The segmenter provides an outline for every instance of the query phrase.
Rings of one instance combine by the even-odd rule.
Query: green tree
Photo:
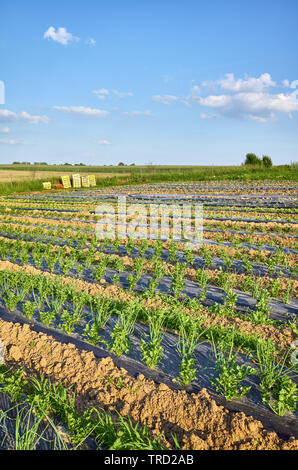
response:
[[[268,156],[264,156],[263,154],[262,163],[264,167],[268,168],[272,167],[272,159]]]
[[[259,165],[263,162],[253,153],[247,153],[246,156],[244,164],[247,165]]]

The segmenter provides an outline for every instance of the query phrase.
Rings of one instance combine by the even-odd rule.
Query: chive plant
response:
[[[241,398],[249,393],[251,386],[245,386],[242,382],[246,379],[248,375],[256,375],[258,371],[254,368],[245,364],[239,365],[237,362],[237,355],[233,352],[234,344],[234,329],[231,336],[230,334],[225,340],[219,341],[217,345],[212,338],[212,342],[215,361],[215,371],[216,375],[210,379],[210,383],[215,386],[217,393],[221,394],[228,401]]]
[[[184,264],[177,262],[175,265],[173,274],[172,275],[171,290],[176,300],[184,289],[185,284],[184,279],[185,273],[185,269],[186,269]]]
[[[61,323],[57,326],[68,334],[71,334],[75,327],[75,326],[79,321],[81,317],[80,313],[76,312],[71,312],[68,310],[64,309],[61,315]]]
[[[203,300],[205,299],[207,292],[207,286],[209,278],[207,272],[203,269],[198,268],[196,272],[196,279],[198,284],[200,288],[200,299]]]
[[[256,324],[266,324],[271,323],[270,318],[269,319],[271,310],[269,304],[270,299],[268,290],[267,290],[263,288],[258,293],[256,300],[255,309],[250,312],[250,314],[252,321]]]
[[[124,353],[128,353],[130,348],[130,344],[129,337],[134,329],[134,324],[136,319],[137,313],[136,307],[131,304],[127,306],[127,308],[119,313],[119,316],[116,324],[111,334],[112,342],[109,349],[117,355],[120,356]]]
[[[183,385],[188,386],[192,381],[196,379],[197,375],[197,369],[195,364],[194,351],[198,344],[200,335],[197,321],[189,318],[186,319],[182,314],[180,318],[179,337],[177,345],[177,350],[181,360],[180,365],[179,372],[179,376],[173,380]]]
[[[34,315],[35,309],[35,303],[33,302],[28,301],[24,303],[23,302],[22,308],[25,316],[29,319]]]
[[[297,386],[293,379],[298,374],[293,372],[294,366],[287,367],[286,364],[289,358],[289,352],[284,353],[283,357],[279,358],[270,341],[259,340],[257,347],[258,364],[260,369],[260,385],[263,403],[270,407],[273,412],[281,416],[285,414],[286,411],[293,413],[296,408],[298,397],[298,391]]]
[[[93,319],[85,326],[83,335],[88,341],[94,345],[101,342],[105,342],[102,337],[99,333],[105,326],[109,320],[112,313],[111,302],[105,301],[98,297],[93,298],[93,303],[95,310],[93,314]]]
[[[162,329],[164,321],[164,311],[158,311],[147,313],[147,318],[149,325],[149,335],[147,335],[147,341],[141,338],[141,344],[140,348],[142,355],[142,361],[150,368],[154,368],[160,363],[162,356],[162,348],[161,343],[164,336]]]

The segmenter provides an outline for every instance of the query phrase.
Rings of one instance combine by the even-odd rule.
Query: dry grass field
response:
[[[27,181],[31,181],[37,179],[42,179],[46,182],[48,178],[59,177],[60,175],[57,171],[42,171],[20,170],[4,170],[0,169],[0,183],[18,181],[26,180]],[[97,178],[102,178],[120,176],[124,176],[127,174],[119,173],[114,173],[108,172],[106,173],[96,173]],[[67,174],[71,175],[74,174],[73,168],[71,171],[64,171],[60,173],[62,175]]]

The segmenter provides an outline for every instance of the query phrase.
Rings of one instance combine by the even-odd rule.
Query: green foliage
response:
[[[261,160],[253,153],[247,153],[246,156],[244,164],[247,165],[261,165]]]
[[[161,360],[162,352],[162,348],[161,344],[164,334],[162,331],[164,320],[164,311],[159,311],[161,312],[147,313],[147,320],[149,324],[149,342],[147,342],[143,339],[141,339],[141,344],[140,348],[142,355],[142,359],[145,364],[150,368],[154,368],[158,365]]]
[[[183,291],[185,283],[184,279],[185,273],[185,265],[179,262],[178,261],[175,265],[174,271],[172,275],[172,277],[171,290],[175,298],[178,298],[181,293],[181,291]]]
[[[181,359],[179,373],[179,377],[173,380],[183,385],[188,386],[197,376],[197,369],[195,364],[194,355],[194,351],[198,344],[199,339],[202,334],[202,331],[200,332],[199,324],[197,320],[193,320],[189,317],[187,317],[182,314],[181,313],[180,320],[179,338],[177,346],[177,350]]]
[[[262,159],[262,163],[265,168],[271,168],[272,166],[272,159],[268,156],[263,155]]]
[[[7,308],[11,311],[13,312],[15,309],[17,305],[19,300],[17,296],[14,292],[10,291],[7,295],[3,296],[3,299]]]
[[[283,416],[286,411],[293,412],[296,406],[298,396],[297,393],[297,385],[293,381],[291,376],[292,372],[291,368],[286,367],[286,363],[288,358],[289,352],[284,354],[283,358],[279,358],[276,352],[269,341],[259,341],[257,348],[257,354],[260,370],[260,385],[263,402],[271,408],[278,415]]]
[[[131,304],[127,306],[124,310],[120,312],[117,322],[111,334],[112,342],[109,349],[117,355],[120,356],[124,353],[128,353],[130,348],[130,344],[129,337],[134,329],[134,324],[136,319],[137,311],[136,307]]]
[[[59,328],[60,328],[68,334],[72,333],[76,324],[78,323],[81,317],[81,315],[80,314],[75,312],[71,312],[65,309],[61,314],[61,318],[62,322],[59,324]]]
[[[19,450],[34,450],[38,442],[44,439],[44,432],[50,425],[56,436],[56,444],[55,449],[79,449],[89,436],[93,436],[99,448],[103,447],[112,450],[164,450],[161,440],[162,436],[152,439],[146,426],[142,426],[133,423],[130,417],[123,418],[118,412],[114,420],[107,412],[93,408],[86,409],[82,414],[78,413],[75,407],[75,394],[69,389],[64,388],[61,383],[55,385],[48,379],[42,376],[38,378],[22,379],[22,368],[14,372],[5,368],[4,366],[0,366],[0,374],[1,392],[9,395],[13,401],[18,401],[16,405],[15,436],[14,449]],[[70,437],[70,443],[66,444],[53,423],[52,416],[63,422]],[[7,413],[0,413],[0,427],[5,418]],[[43,431],[39,430],[41,422],[43,426]],[[174,440],[178,444],[176,436],[172,436]],[[22,395],[24,391],[26,396]]]
[[[217,392],[224,396],[226,400],[230,401],[231,400],[238,399],[246,395],[250,390],[252,386],[245,386],[241,383],[246,379],[248,375],[256,375],[258,370],[244,364],[240,365],[237,362],[237,355],[233,352],[234,342],[234,331],[231,337],[219,342],[216,346],[213,340],[213,348],[215,359],[215,371],[217,375],[210,379],[211,384],[215,386]]]
[[[9,395],[12,402],[14,402],[21,398],[23,392],[26,386],[27,382],[22,378],[23,372],[23,367],[15,371],[7,371],[4,366],[0,365],[0,384],[3,384],[0,390],[3,393]]]
[[[35,303],[33,302],[27,301],[22,305],[23,311],[26,317],[29,319],[33,316],[35,309]]]

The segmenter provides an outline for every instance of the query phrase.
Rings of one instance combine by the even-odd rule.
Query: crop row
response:
[[[290,215],[292,216],[285,217],[284,212],[267,214],[266,212],[260,212],[256,210],[247,212],[249,216],[243,217],[243,211],[230,211],[227,218],[227,212],[223,209],[213,210],[204,209],[203,216],[205,220],[227,220],[247,222],[275,222],[292,224],[297,222],[297,216],[292,213]],[[21,215],[25,215],[29,211],[36,216],[44,216],[49,215],[62,218],[65,217],[65,214],[69,215],[73,214],[72,218],[77,218],[81,219],[86,217],[87,220],[97,220],[97,216],[95,214],[95,210],[80,210],[72,208],[58,208],[56,209],[48,207],[37,207],[15,206],[6,204],[5,206],[0,205],[0,214]],[[132,207],[136,213],[139,208],[139,204],[135,204],[129,207],[131,211]],[[140,208],[148,210],[150,206],[146,205]],[[169,215],[175,218],[176,216],[170,210]],[[154,223],[158,223],[158,220],[153,214]]]
[[[37,198],[24,202],[27,198],[21,199],[14,198],[13,201],[7,198],[3,201],[0,200],[0,207],[5,207],[7,210],[16,208],[19,209],[53,211],[57,210],[57,212],[76,212],[78,213],[84,210],[84,209],[93,213],[98,205],[87,204],[82,202],[72,201],[66,203],[62,201],[53,201],[45,199],[38,200]],[[285,218],[291,221],[296,219],[297,213],[297,209],[293,208],[291,209],[271,207],[273,208],[253,207],[246,207],[242,209],[236,206],[222,206],[218,207],[212,206],[208,206],[208,209],[205,209],[207,215],[212,215],[213,213],[226,215],[227,211],[231,216],[234,215],[236,216],[243,213],[253,214],[253,217],[274,218]],[[109,203],[116,204],[112,199]],[[41,207],[41,203],[43,203],[45,207]]]
[[[289,233],[298,234],[295,222],[288,223],[286,220],[265,220],[261,219],[259,223],[254,219],[235,218],[235,220],[230,217],[220,218],[210,217],[205,212],[203,218],[204,228],[222,227],[223,223],[228,227],[236,231],[244,230],[257,231],[269,230],[278,233]],[[83,211],[79,213],[59,212],[47,211],[34,209],[30,211],[30,217],[69,221],[89,221],[95,223],[106,217],[105,215],[100,216],[92,214],[88,211]],[[0,213],[3,217],[7,215],[17,217],[24,216],[28,216],[28,211],[24,209],[12,209],[8,210],[3,208]],[[142,223],[157,225],[163,225],[163,217],[152,215],[149,217],[142,217]],[[135,207],[132,215],[118,214],[119,220],[123,220],[125,215],[125,223],[137,221],[136,216],[138,209]],[[179,225],[184,224],[188,222],[191,227],[195,227],[195,219],[188,219],[183,217],[179,221]],[[171,227],[175,226],[176,222],[175,217],[170,214],[169,225]]]
[[[122,305],[112,305],[112,301],[98,296],[79,294],[68,286],[58,289],[58,283],[45,279],[15,275],[2,271],[0,279],[2,290],[2,297],[7,308],[13,312],[18,308],[29,320],[37,313],[37,320],[48,326],[53,325],[61,329],[67,334],[72,334],[77,327],[85,339],[93,344],[106,343],[107,349],[119,356],[130,351],[130,337],[134,329],[137,318],[145,318],[149,326],[149,334],[139,342],[143,361],[149,368],[156,368],[162,359],[162,349],[161,344],[164,333],[162,328],[168,319],[168,313],[161,310],[150,313],[144,312],[139,304],[133,303]],[[225,336],[215,342],[211,331],[202,331],[199,318],[192,318],[178,310],[175,319],[179,326],[177,349],[181,358],[179,376],[176,380],[181,384],[187,385],[197,377],[197,370],[194,359],[194,352],[202,336],[208,336],[213,342],[215,362],[215,369],[210,380],[216,391],[228,400],[236,399],[248,394],[251,388],[242,384],[249,374],[259,374],[261,387],[262,401],[277,414],[283,416],[286,410],[293,412],[297,402],[297,387],[291,376],[292,368],[285,367],[287,356],[279,359],[270,343],[258,340],[256,353],[258,362],[258,369],[246,365],[237,363],[237,355],[234,351],[235,331],[226,332]],[[102,331],[114,312],[118,318],[110,335],[112,341],[106,342],[102,337]],[[86,304],[89,308],[87,313],[83,308]],[[271,372],[274,365],[274,373]]]
[[[119,240],[115,238],[114,243],[106,237],[104,240],[97,240],[94,233],[89,233],[71,232],[59,229],[54,230],[48,229],[44,233],[44,229],[21,226],[20,227],[10,224],[2,224],[0,227],[0,232],[3,236],[26,239],[27,234],[30,241],[34,240],[39,241],[41,235],[45,235],[48,241],[60,245],[64,239],[70,246],[80,248],[86,248],[90,247],[100,249],[112,246],[115,251],[123,254],[123,248],[125,248],[124,254],[144,255],[148,258],[153,257],[165,258],[174,261],[182,257],[183,261],[193,265],[217,268],[221,268],[226,271],[235,269],[248,273],[259,272],[262,274],[272,275],[276,272],[285,275],[286,271],[296,274],[296,265],[297,256],[294,254],[286,254],[280,249],[274,253],[266,252],[261,250],[255,251],[244,248],[215,247],[211,245],[204,244],[199,248],[192,249],[186,247],[182,243],[178,243],[171,240],[167,242],[148,240],[142,240],[129,238]],[[213,258],[218,254],[220,258]],[[253,265],[252,261],[258,263]]]
[[[164,446],[158,437],[150,438],[147,426],[141,426],[133,423],[130,417],[125,418],[119,414],[115,417],[103,410],[92,407],[87,408],[83,413],[78,413],[75,405],[76,393],[64,387],[59,382],[57,386],[44,376],[34,377],[26,377],[22,367],[12,369],[0,364],[0,394],[8,398],[11,405],[7,410],[2,410],[0,418],[0,431],[1,443],[0,450],[35,450],[39,449],[56,450],[71,450],[84,449],[111,450],[165,450]],[[90,444],[90,435],[93,439]]]
[[[282,247],[297,248],[297,238],[290,235],[289,234],[285,235],[277,233],[263,233],[259,232],[255,233],[242,230],[237,231],[223,228],[221,229],[215,228],[208,229],[205,224],[203,235],[205,239],[214,240],[219,243],[226,241],[232,242],[233,244],[248,243],[256,246],[260,246],[266,243],[268,245],[274,247],[284,246]],[[46,227],[50,226],[67,229],[68,228],[81,229],[90,233],[94,232],[96,225],[91,223],[89,224],[84,221],[69,221],[65,220],[64,222],[49,218],[45,219],[44,218],[20,216],[19,222],[40,225]],[[15,218],[10,216],[0,216],[0,220],[4,223],[8,222],[12,223],[16,222]],[[176,232],[171,229],[167,229],[168,235],[170,238],[174,236]],[[126,228],[135,231],[135,224],[125,224]],[[160,228],[156,231],[161,235],[166,228],[158,227]],[[104,233],[105,228],[105,222],[97,222],[97,224],[101,224]],[[115,226],[117,230],[117,224]]]
[[[120,240],[112,242],[108,239],[101,243],[99,252],[95,247],[86,249],[58,246],[53,243],[31,242],[25,242],[21,240],[0,239],[0,255],[2,260],[8,259],[26,264],[31,263],[38,268],[45,262],[48,269],[52,272],[59,270],[66,275],[73,269],[80,278],[85,271],[89,269],[89,275],[98,281],[104,277],[107,268],[116,269],[116,273],[113,282],[120,281],[119,275],[124,271],[132,272],[128,277],[129,285],[133,287],[144,273],[152,274],[149,289],[152,295],[164,276],[172,277],[172,284],[179,281],[181,287],[180,292],[171,287],[176,296],[183,291],[185,278],[197,282],[200,288],[200,298],[205,299],[207,291],[207,286],[211,284],[223,288],[226,295],[233,289],[239,289],[252,294],[257,299],[262,291],[264,297],[281,297],[287,304],[297,291],[297,282],[286,278],[277,277],[273,278],[266,277],[258,278],[252,274],[240,275],[228,272],[227,269],[232,269],[233,259],[225,259],[225,268],[211,269],[213,258],[207,250],[202,258],[202,267],[195,268],[193,253],[189,250],[184,253],[184,262],[179,261],[177,247],[174,242],[169,244],[167,253],[168,261],[161,260],[162,250],[162,242],[156,242],[153,251],[148,252],[148,240],[143,240],[136,250],[133,240],[129,239],[125,246],[126,252],[120,255],[105,253],[106,248],[109,252],[111,247],[118,251],[120,247]],[[131,256],[132,249],[136,251],[138,255]]]
[[[269,238],[267,246],[264,242],[265,233],[261,238],[259,235],[257,240],[246,233],[241,236],[232,234],[227,231],[224,236],[220,233],[212,232],[208,232],[208,237],[213,238],[212,242],[205,238],[202,243],[214,254],[214,250],[226,250],[231,248],[233,258],[240,259],[236,254],[237,252],[241,256],[242,249],[245,257],[249,256],[249,261],[264,262],[268,256],[273,256],[274,264],[282,265],[283,264],[287,267],[294,265],[293,260],[296,260],[296,251],[287,247],[282,248],[282,244],[294,246],[297,244],[294,238],[277,238],[281,245],[273,243],[275,239]],[[94,231],[90,230],[76,230],[74,226],[69,224],[64,226],[55,224],[48,226],[45,222],[33,223],[28,220],[22,223],[11,220],[2,223],[3,230],[2,233],[7,229],[10,236],[17,235],[15,236],[28,235],[26,239],[30,239],[30,232],[33,237],[47,236],[61,238],[73,245],[74,241],[81,247],[89,240],[93,243],[95,236]],[[177,242],[180,251],[184,251],[186,244]],[[167,248],[168,241],[162,241],[164,248]],[[148,239],[149,247],[156,241]],[[194,246],[194,254],[199,252]],[[137,237],[134,243],[138,243]],[[228,238],[230,242],[224,242]],[[126,243],[124,239],[122,243]]]
[[[59,248],[48,245],[43,247],[30,245],[30,249],[34,246],[30,260],[27,251],[18,250],[21,244],[17,243],[11,256],[5,257],[26,267],[29,263],[45,273],[49,272],[71,277],[73,279],[80,278],[88,280],[96,284],[106,282],[115,286],[122,285],[127,286],[131,293],[141,285],[145,296],[156,300],[159,286],[166,283],[162,280],[163,273],[161,263],[156,263],[151,272],[151,277],[146,282],[146,288],[143,280],[144,266],[142,258],[136,258],[131,271],[123,273],[123,260],[115,255],[106,255],[99,253],[96,264],[90,265],[90,255],[95,256],[89,251],[75,250],[70,254],[69,248]],[[219,292],[219,299],[212,301],[213,307],[207,307],[210,302],[209,288],[206,283],[209,274],[201,270],[197,271],[198,280],[197,298],[192,299],[182,295],[185,287],[184,272],[183,266],[178,263],[173,267],[172,276],[167,288],[171,296],[162,295],[165,304],[171,305],[170,299],[180,302],[181,297],[181,307],[185,304],[191,309],[195,308],[201,310],[209,317],[217,317],[218,321],[223,318],[245,318],[246,325],[273,325],[279,323],[270,318],[273,314],[269,305],[270,297],[268,290],[264,286],[262,282],[252,278],[251,282],[256,306],[251,305],[251,309],[244,315],[236,304],[238,295],[233,291],[231,280],[223,277],[224,289]],[[292,330],[297,332],[296,320],[290,316],[280,315],[278,317]],[[283,300],[289,301],[289,290],[283,293]],[[246,301],[252,302],[252,297]],[[80,262],[76,263],[79,257]]]

